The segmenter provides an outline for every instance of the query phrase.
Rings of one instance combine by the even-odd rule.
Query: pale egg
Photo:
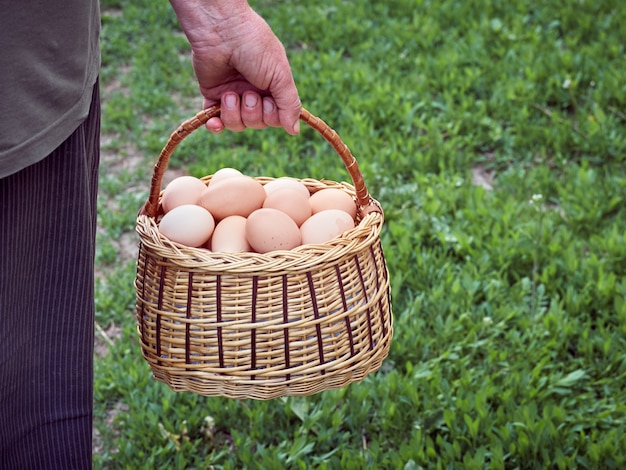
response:
[[[265,253],[277,250],[290,250],[300,245],[301,239],[301,234],[299,228],[293,219],[283,212],[276,209],[268,208],[261,208],[251,213],[248,217],[246,223],[246,237],[252,248],[259,253]]]
[[[218,220],[233,215],[237,215],[246,217],[255,210],[262,207],[266,195],[262,184],[253,178],[248,176],[242,176],[240,177],[233,177],[224,179],[207,187],[200,197],[199,204],[210,212]]]
[[[210,186],[218,182],[228,178],[235,177],[244,176],[240,171],[234,168],[225,167],[216,171],[212,176],[210,180],[208,185]]]
[[[352,196],[340,189],[336,188],[326,188],[312,194],[309,200],[313,214],[330,209],[339,209],[349,213],[353,220],[355,219],[357,211],[357,206]]]
[[[300,228],[302,241],[302,244],[319,244],[327,242],[349,230],[355,227],[355,223],[349,213],[339,209],[327,209],[314,214],[305,221]]]
[[[277,209],[289,215],[296,223],[299,227],[311,214],[311,206],[310,208],[308,193],[305,195],[297,189],[290,187],[284,187],[272,192],[268,194],[264,202],[263,207]]]
[[[172,180],[166,187],[163,192],[161,202],[163,210],[166,213],[178,206],[186,204],[197,204],[201,195],[207,188],[206,184],[201,179],[191,176],[181,176]]]
[[[253,251],[246,238],[246,218],[236,215],[223,218],[215,227],[210,243],[210,249],[214,252],[232,252],[236,253]]]
[[[288,177],[280,177],[269,182],[264,185],[264,188],[267,195],[269,195],[273,192],[279,190],[279,189],[290,188],[300,191],[304,196],[309,197],[310,193],[306,185],[294,178]]]
[[[159,229],[162,234],[170,240],[191,247],[199,247],[205,244],[211,236],[215,226],[214,218],[210,212],[200,206],[191,204],[176,207],[164,215],[159,224]]]

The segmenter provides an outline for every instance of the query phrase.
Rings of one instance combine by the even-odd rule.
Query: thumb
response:
[[[293,77],[290,72],[283,75],[281,80],[277,80],[275,86],[270,86],[269,91],[275,102],[278,108],[278,113],[281,126],[291,135],[297,135],[300,131],[300,115],[302,107],[298,92]]]
[[[278,104],[279,110],[279,119],[281,124],[289,134],[294,135],[299,134],[300,130],[300,115],[302,106],[301,105],[299,98],[292,105],[285,108],[281,108]]]

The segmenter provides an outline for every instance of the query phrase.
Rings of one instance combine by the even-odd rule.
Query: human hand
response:
[[[170,0],[182,27],[191,45],[193,66],[206,107],[221,103],[220,117],[210,119],[206,125],[207,129],[217,133],[227,129],[238,132],[249,128],[282,127],[292,135],[299,133],[299,119],[301,104],[284,47],[266,22],[243,0]]]

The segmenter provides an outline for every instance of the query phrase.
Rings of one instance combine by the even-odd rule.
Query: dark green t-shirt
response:
[[[100,64],[99,34],[100,30],[99,0],[0,0],[0,177],[6,176],[43,159],[64,141],[80,124],[88,114],[93,87],[96,81]]]

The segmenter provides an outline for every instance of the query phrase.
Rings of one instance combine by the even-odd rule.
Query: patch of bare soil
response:
[[[121,337],[122,331],[121,327],[113,323],[109,325],[104,330],[97,322],[96,324],[95,351],[95,356],[98,358],[102,358],[109,352],[109,348],[114,346],[114,342]]]
[[[114,437],[120,434],[118,429],[114,426],[115,420],[120,414],[129,412],[129,407],[120,401],[118,401],[109,408],[107,410],[104,419],[107,429],[112,431]],[[92,448],[92,454],[96,455],[100,453],[104,450],[103,443],[104,440],[95,424],[92,428],[93,435]],[[117,451],[114,449],[109,449],[107,450],[113,454]]]
[[[143,164],[143,156],[139,150],[134,146],[130,144],[126,144],[121,148],[117,148],[113,149],[111,144],[116,140],[117,136],[110,134],[103,134],[101,137],[101,166],[109,173],[120,173],[124,171],[129,172],[136,170]]]
[[[488,191],[493,190],[494,174],[493,170],[489,170],[481,165],[477,165],[471,169],[472,175],[472,184],[476,186],[480,186]]]

